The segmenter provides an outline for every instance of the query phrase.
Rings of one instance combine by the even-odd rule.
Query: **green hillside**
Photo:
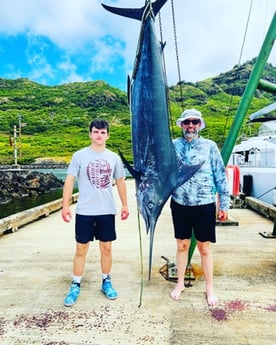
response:
[[[55,86],[44,86],[26,79],[9,80],[0,78],[0,164],[12,164],[14,160],[14,150],[13,146],[14,126],[19,130],[19,117],[21,122],[21,135],[17,138],[18,164],[33,163],[36,159],[47,158],[62,162],[68,162],[73,152],[84,146],[89,145],[88,126],[91,120],[97,117],[104,117],[111,123],[111,136],[108,142],[109,147],[116,151],[121,150],[128,159],[132,159],[131,148],[130,117],[127,96],[125,92],[113,87],[102,81],[88,82],[79,82]],[[202,111],[207,123],[207,127],[204,131],[204,136],[213,139],[221,146],[228,132],[253,66],[253,60],[212,78],[195,83],[188,83],[184,81],[168,88],[168,92],[173,136],[178,136],[180,133],[178,128],[174,125],[177,118],[184,108],[195,107]],[[275,101],[276,96],[269,93],[257,91],[249,110],[249,114]],[[276,68],[268,63],[262,78],[274,83],[276,79]],[[255,125],[253,131],[257,130]],[[9,135],[12,140],[10,144]]]

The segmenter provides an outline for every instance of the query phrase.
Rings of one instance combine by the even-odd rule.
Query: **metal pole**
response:
[[[19,145],[19,155],[21,159],[22,156],[22,145],[21,130],[22,125],[21,122],[21,115],[18,115],[18,123],[19,123],[18,125],[19,129],[18,129]]]
[[[221,154],[225,164],[227,164],[238,136],[241,127],[247,111],[251,102],[258,85],[260,79],[262,75],[264,67],[267,61],[273,46],[276,36],[276,14],[275,12],[271,23],[260,52],[251,74],[240,103],[231,128],[222,148]]]
[[[16,125],[14,125],[14,163],[17,167],[17,132]]]
[[[271,93],[276,94],[276,84],[261,79],[259,82],[258,89],[260,89],[264,91],[270,92]]]

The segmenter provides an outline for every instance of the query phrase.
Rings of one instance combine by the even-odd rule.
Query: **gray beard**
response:
[[[196,129],[193,133],[191,132],[186,131],[184,132],[183,130],[183,136],[188,139],[194,139],[198,137],[198,132]]]

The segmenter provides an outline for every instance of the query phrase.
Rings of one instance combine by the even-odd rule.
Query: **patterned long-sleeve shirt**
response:
[[[179,138],[174,141],[178,162],[183,164],[194,165],[204,162],[198,171],[188,180],[173,192],[172,197],[179,204],[188,206],[203,205],[216,202],[216,192],[219,196],[219,210],[227,210],[229,206],[229,188],[224,163],[216,143],[208,139],[200,137],[189,142],[184,138]]]

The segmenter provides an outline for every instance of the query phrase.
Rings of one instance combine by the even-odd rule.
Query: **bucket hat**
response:
[[[192,109],[188,109],[183,112],[180,117],[176,122],[177,126],[181,128],[181,125],[184,120],[191,118],[195,119],[199,119],[201,122],[201,124],[199,128],[201,130],[205,128],[206,127],[201,112],[193,108]]]

